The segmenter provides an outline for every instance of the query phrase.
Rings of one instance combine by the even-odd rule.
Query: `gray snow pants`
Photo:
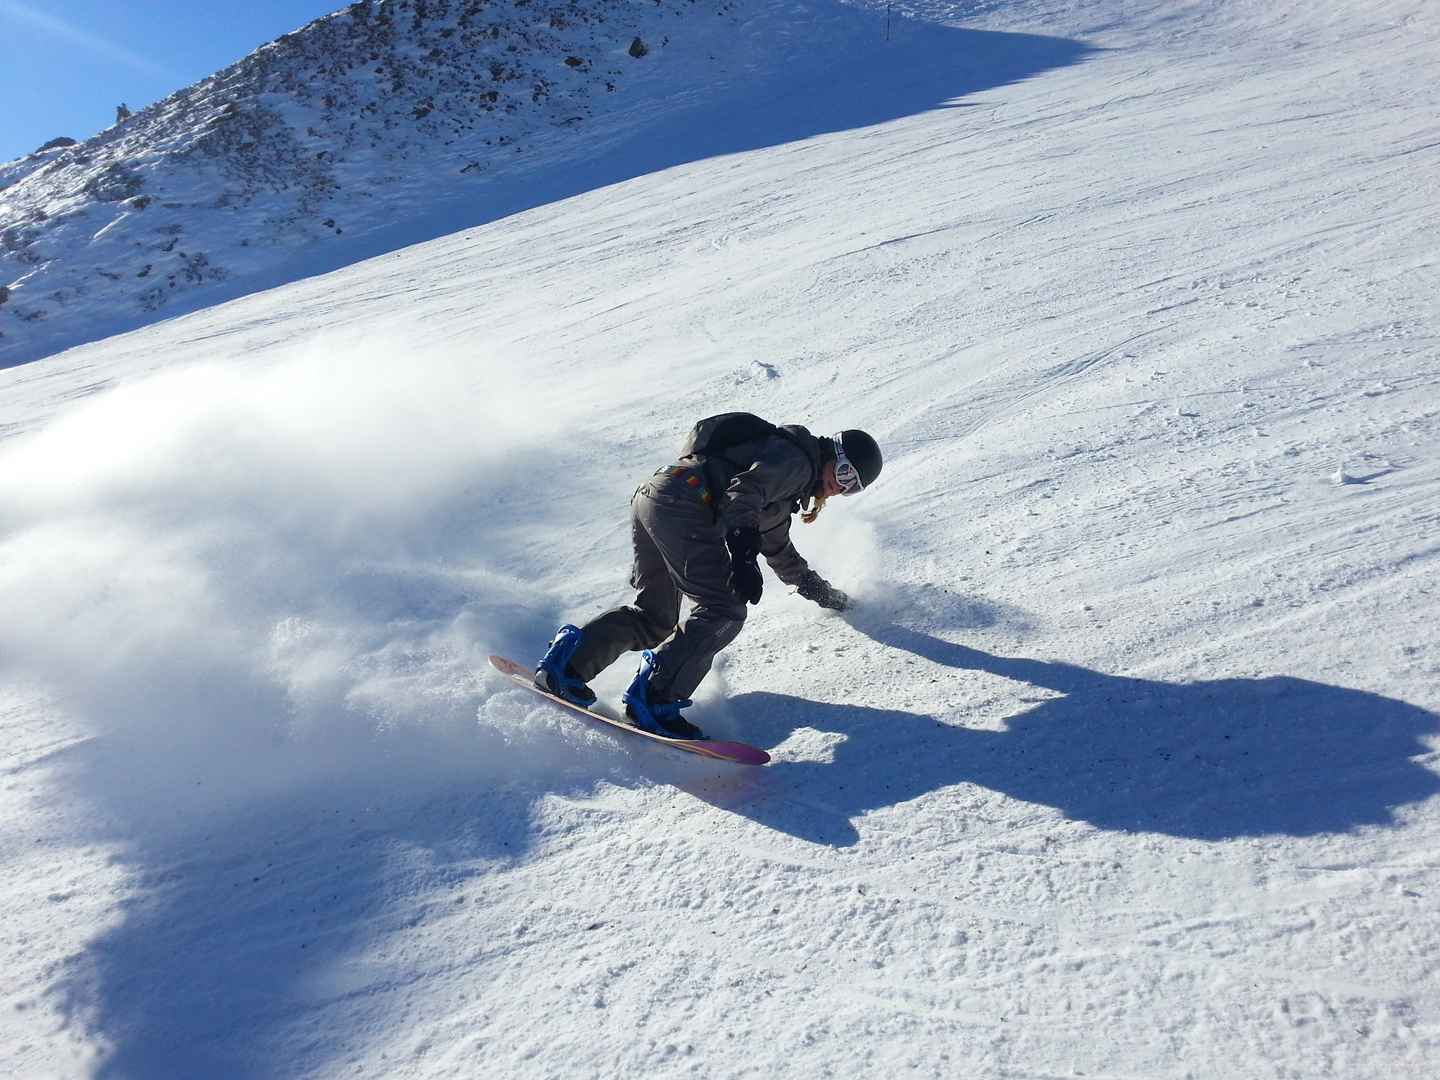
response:
[[[701,472],[677,466],[660,470],[636,490],[630,503],[634,558],[631,582],[637,593],[635,603],[609,610],[582,626],[582,641],[570,664],[577,676],[587,682],[627,651],[656,649],[657,670],[651,681],[651,698],[659,702],[689,698],[712,667],[714,656],[737,636],[746,616],[746,605],[729,588],[730,557],[724,541],[725,530],[711,506],[701,498],[706,486]],[[682,625],[679,618],[682,596],[691,600],[691,608]]]

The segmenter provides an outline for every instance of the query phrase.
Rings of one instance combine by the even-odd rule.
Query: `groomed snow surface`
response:
[[[1440,125],[1440,10],[1419,0],[1356,3],[914,2],[887,44],[880,3],[870,61],[774,90],[761,137],[737,147],[728,98],[656,122],[670,165],[348,268],[0,372],[0,1074],[22,1077],[1269,1077],[1420,1078],[1440,1075]],[[843,617],[821,612],[774,581],[692,710],[708,730],[770,749],[771,766],[744,770],[590,728],[485,670],[488,652],[533,659],[554,627],[627,598],[627,498],[701,415],[734,407],[829,430],[868,427],[889,451],[881,483],[795,533],[802,552],[859,603]],[[597,683],[613,699],[632,669],[621,662]]]

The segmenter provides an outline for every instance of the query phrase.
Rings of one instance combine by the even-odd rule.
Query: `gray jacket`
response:
[[[783,583],[797,586],[810,568],[790,540],[791,518],[818,487],[822,457],[820,440],[801,425],[783,425],[790,437],[778,434],[732,447],[721,453],[700,456],[714,490],[722,493],[715,506],[724,529],[755,528],[761,532],[761,553]]]

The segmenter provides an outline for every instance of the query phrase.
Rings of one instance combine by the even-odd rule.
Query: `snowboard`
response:
[[[492,666],[519,685],[556,704],[585,717],[613,728],[700,756],[747,765],[763,765],[770,761],[769,753],[744,743],[708,739],[692,740],[672,738],[657,735],[629,723],[593,709],[588,709],[540,689],[533,681],[533,672],[530,668],[503,657],[491,655],[489,659]]]

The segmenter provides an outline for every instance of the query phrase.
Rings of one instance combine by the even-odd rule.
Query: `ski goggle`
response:
[[[841,485],[843,495],[851,495],[864,489],[858,469],[849,460],[845,453],[841,436],[837,433],[831,437],[835,455],[835,461],[834,472],[836,481]]]

